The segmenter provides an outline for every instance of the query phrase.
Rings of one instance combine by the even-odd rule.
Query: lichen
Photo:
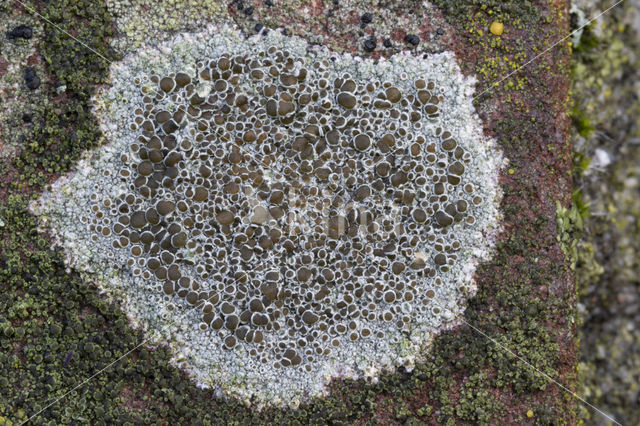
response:
[[[164,1],[142,0],[127,1],[117,0],[106,0],[105,4],[107,9],[114,20],[118,33],[111,41],[111,45],[119,52],[123,54],[137,49],[143,45],[151,43],[160,43],[168,39],[174,32],[197,31],[210,24],[224,22],[227,17],[227,6],[223,0],[180,0]]]
[[[26,87],[24,79],[26,64],[37,65],[34,70],[42,76],[43,69],[42,64],[37,60],[36,41],[42,32],[42,24],[35,19],[27,16],[12,16],[16,12],[10,7],[3,5],[0,9],[0,20],[9,24],[3,27],[0,37],[0,100],[0,158],[4,161],[20,152],[26,143],[30,132],[30,123],[33,119],[33,110],[37,110],[38,106],[49,103],[45,91],[41,88],[32,91]],[[29,37],[10,37],[11,31],[21,26],[27,26],[29,30]],[[26,100],[35,107],[23,107]]]
[[[498,226],[496,176],[502,161],[491,140],[482,136],[470,103],[472,80],[460,76],[452,55],[445,53],[418,59],[402,54],[376,64],[320,48],[310,49],[303,41],[274,33],[244,41],[240,34],[227,28],[212,28],[203,34],[182,36],[159,49],[131,56],[112,68],[113,87],[97,99],[96,108],[110,143],[83,159],[72,177],[60,179],[33,209],[66,250],[69,263],[123,303],[133,323],[143,327],[157,341],[167,341],[175,351],[175,363],[190,371],[201,385],[219,386],[230,395],[281,405],[321,394],[331,377],[376,377],[381,369],[402,365],[409,368],[421,360],[434,335],[453,325],[464,308],[464,301],[475,292],[472,276],[476,263],[487,258]]]
[[[584,226],[584,222],[583,215],[576,205],[574,204],[567,208],[563,206],[561,202],[556,201],[556,218],[558,229],[558,234],[557,239],[565,256],[569,262],[571,269],[575,269],[578,258],[578,249],[579,239]]]
[[[310,43],[324,45],[334,51],[356,53],[377,57],[390,55],[402,51],[409,50],[416,55],[444,50],[453,33],[452,29],[446,22],[439,10],[432,3],[415,0],[406,1],[402,3],[376,0],[351,0],[312,2],[300,0],[286,1],[277,0],[255,1],[234,0],[229,3],[229,12],[236,24],[248,35],[280,28],[285,29],[288,34],[302,37]]]
[[[624,2],[584,29],[580,38],[575,40],[573,62],[573,99],[582,119],[575,123],[574,145],[582,164],[582,173],[576,174],[576,182],[582,189],[584,202],[592,214],[585,221],[585,231],[578,246],[578,279],[581,319],[580,335],[581,343],[580,371],[582,396],[623,424],[634,422],[640,414],[637,403],[640,372],[638,355],[637,309],[640,298],[637,276],[640,269],[637,259],[639,235],[637,223],[640,216],[640,204],[637,197],[640,153],[637,143],[640,133],[637,119],[640,109],[637,100],[640,58],[638,1]],[[601,1],[593,2],[578,1],[575,5],[576,25],[580,22],[579,14],[592,17],[610,5]],[[605,424],[606,420],[584,407],[579,414],[586,424]]]

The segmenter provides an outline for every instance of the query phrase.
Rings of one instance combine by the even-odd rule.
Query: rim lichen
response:
[[[292,405],[323,392],[332,377],[376,377],[380,370],[402,365],[409,368],[424,358],[434,335],[455,325],[475,287],[473,273],[478,263],[489,258],[499,226],[497,175],[503,160],[492,139],[485,137],[472,105],[473,79],[462,76],[451,52],[418,58],[400,54],[378,63],[333,52],[275,32],[248,39],[229,27],[213,27],[202,33],[181,35],[157,49],[134,53],[112,67],[112,85],[95,99],[95,110],[109,143],[85,156],[74,174],[59,179],[31,208],[67,253],[67,262],[121,302],[133,324],[146,330],[153,342],[167,342],[175,353],[174,362],[189,371],[202,386],[218,386],[227,394],[261,404]],[[268,235],[268,225],[286,237],[255,250],[248,240]],[[308,247],[314,225],[321,225],[322,257]],[[317,360],[300,341],[312,336],[319,339]],[[342,282],[319,272],[340,270],[344,263],[350,272]],[[240,271],[257,285],[241,287]],[[314,302],[304,302],[312,290],[323,294]],[[234,245],[242,233],[237,259],[233,261]],[[172,276],[171,267],[179,260],[185,264]],[[280,196],[285,191],[287,205],[279,212]],[[239,332],[245,325],[260,341]],[[205,223],[207,215],[212,216],[198,233],[191,224]],[[182,209],[157,204],[169,199]],[[339,250],[358,252],[342,260]],[[360,335],[346,332],[353,322]],[[268,356],[255,355],[256,348],[269,352]],[[130,245],[140,247],[141,254],[132,253]],[[322,203],[315,211],[305,203]],[[385,264],[397,270],[388,275]],[[363,318],[354,322],[356,309]],[[247,161],[247,171],[237,169]]]

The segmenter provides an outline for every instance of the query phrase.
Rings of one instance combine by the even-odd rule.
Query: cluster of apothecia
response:
[[[453,135],[451,111],[441,111],[449,93],[437,83],[442,77],[417,70],[364,79],[358,67],[374,65],[286,47],[279,36],[274,36],[281,44],[255,40],[249,49],[230,49],[223,44],[194,56],[193,65],[170,72],[137,73],[132,81],[136,95],[126,103],[129,111],[124,149],[110,159],[111,168],[102,171],[105,177],[118,181],[119,191],[94,192],[80,221],[90,229],[92,241],[126,255],[125,269],[170,311],[198,312],[199,347],[219,348],[220,353],[248,354],[256,371],[296,371],[314,374],[332,364],[349,364],[358,348],[403,346],[420,347],[415,330],[427,336],[450,318],[444,318],[438,299],[461,299],[471,284],[460,281],[461,273],[453,273],[460,259],[468,264],[478,219],[485,228],[495,188],[480,187],[480,169],[468,147],[474,143]],[[399,360],[406,349],[397,349]]]

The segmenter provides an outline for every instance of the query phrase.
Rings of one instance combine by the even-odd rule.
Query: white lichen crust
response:
[[[67,254],[69,263],[122,304],[133,324],[143,328],[153,342],[171,345],[175,364],[189,371],[201,386],[218,386],[224,393],[258,405],[294,405],[324,393],[332,377],[376,378],[380,371],[423,361],[436,334],[455,325],[476,290],[472,277],[478,262],[488,259],[499,227],[499,188],[497,179],[502,157],[491,138],[485,137],[472,105],[473,79],[462,75],[451,52],[416,58],[402,53],[378,62],[336,53],[275,32],[247,39],[230,27],[214,27],[202,33],[181,35],[158,49],[141,51],[112,66],[112,85],[95,99],[95,110],[108,142],[78,163],[75,173],[61,178],[31,207]]]

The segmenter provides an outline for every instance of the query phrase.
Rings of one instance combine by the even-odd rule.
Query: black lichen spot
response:
[[[377,45],[377,41],[376,38],[372,36],[366,40],[365,41],[363,45],[364,50],[368,52],[374,51]]]
[[[27,39],[31,39],[33,35],[32,28],[26,25],[20,25],[9,31],[6,33],[8,39],[14,40],[18,38]]]
[[[37,75],[35,69],[32,67],[26,67],[24,73],[24,77],[25,83],[28,89],[33,90],[37,89],[40,85],[40,79]]]
[[[361,16],[361,21],[363,24],[367,24],[373,21],[373,16],[372,14],[367,12],[362,15]]]
[[[405,42],[415,47],[416,46],[420,43],[420,39],[417,35],[413,34],[407,34],[405,37]]]

